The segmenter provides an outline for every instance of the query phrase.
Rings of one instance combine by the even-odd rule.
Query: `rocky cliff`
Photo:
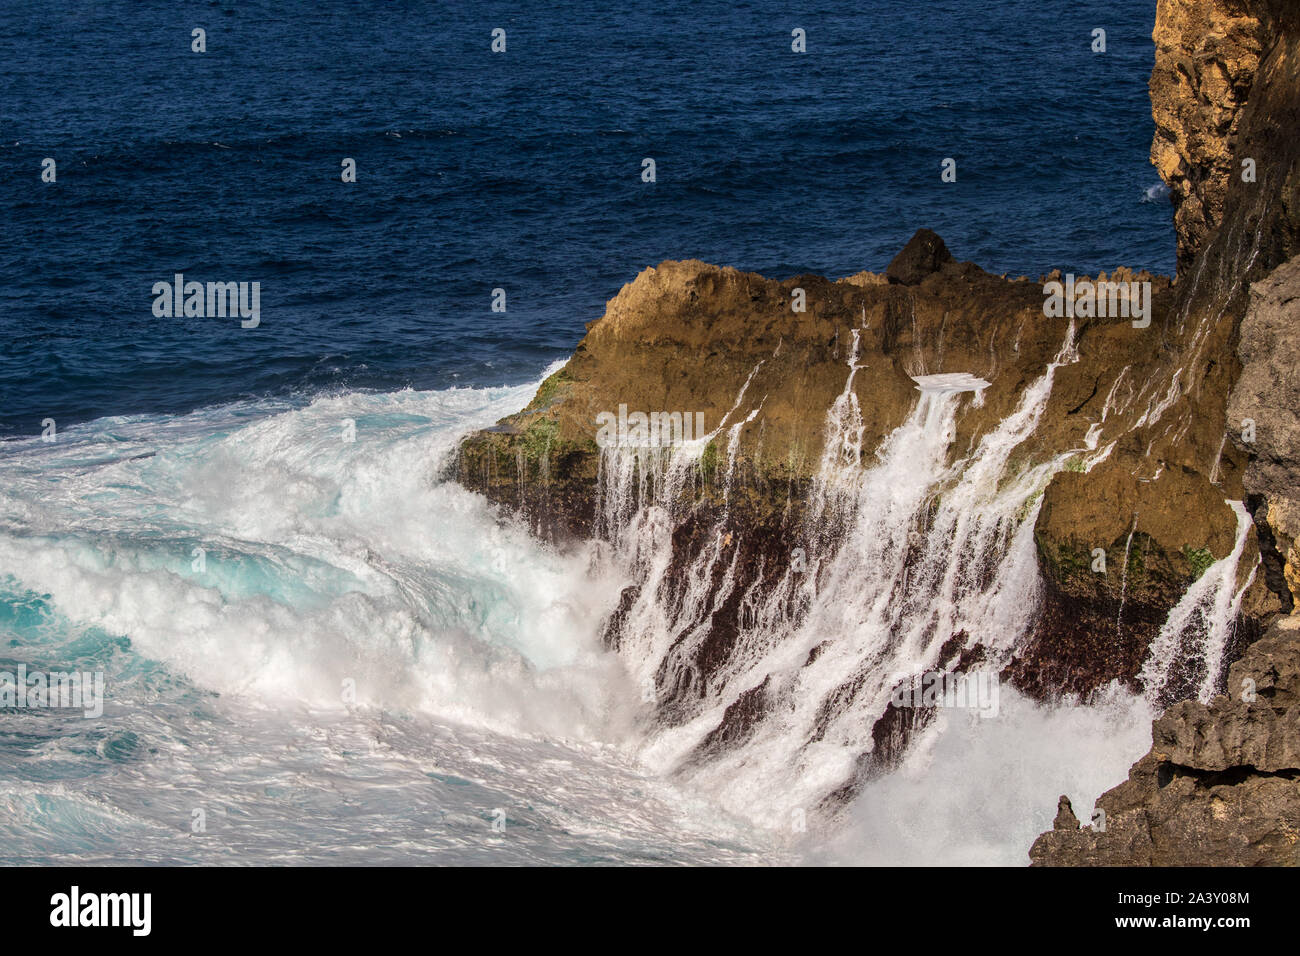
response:
[[[1152,750],[1134,765],[1127,780],[1101,797],[1086,826],[1081,827],[1064,795],[1052,830],[1039,836],[1029,853],[1034,865],[1176,866],[1181,865],[1300,865],[1300,619],[1291,616],[1281,619],[1232,666],[1227,684],[1230,694],[1217,696],[1208,705],[1188,700],[1170,707],[1153,725]]]
[[[1283,599],[1286,613],[1294,611],[1296,595],[1300,595],[1300,555],[1295,548],[1300,529],[1300,339],[1296,334],[1300,307],[1300,259],[1292,259],[1250,286],[1250,304],[1240,330],[1238,351],[1244,367],[1229,399],[1228,418],[1234,442],[1252,453],[1243,478],[1244,487],[1254,502],[1272,588]]]
[[[1213,0],[1158,0],[1155,34],[1156,60],[1149,86],[1156,129],[1150,160],[1171,190],[1177,227],[1179,272],[1183,272],[1222,222],[1227,187],[1237,171],[1233,154],[1239,133],[1242,108],[1250,94],[1268,38],[1267,26],[1258,13],[1259,4]]]
[[[1222,686],[1228,666],[1274,614],[1294,606],[1296,523],[1287,488],[1287,395],[1268,390],[1290,354],[1267,343],[1284,336],[1286,275],[1258,286],[1296,251],[1300,208],[1296,186],[1296,15],[1283,3],[1161,0],[1151,90],[1157,132],[1151,155],[1174,194],[1180,268],[1176,282],[1123,269],[1079,283],[1073,319],[1045,307],[1045,284],[1065,277],[1007,278],[955,259],[936,235],[922,229],[882,274],[776,280],[697,262],[665,262],[624,287],[526,409],[465,441],[454,467],[458,480],[516,513],[551,542],[595,539],[624,555],[621,591],[605,626],[605,641],[634,655],[651,688],[649,722],[682,731],[676,766],[720,763],[778,723],[796,742],[791,761],[832,743],[847,755],[816,784],[829,806],[895,757],[920,717],[889,703],[889,666],[901,659],[952,672],[989,666],[1033,696],[1086,695],[1115,680],[1175,702]],[[705,438],[670,449],[600,442],[600,424],[659,411],[704,421]],[[1174,607],[1196,596],[1199,581],[1231,596],[1228,645],[1208,648],[1179,632],[1162,635]],[[1150,284],[1150,322],[1097,309],[1082,290],[1101,282]],[[889,632],[847,652],[828,629],[826,603],[836,603],[840,633]],[[907,456],[933,472],[914,501],[907,498]],[[1252,418],[1270,437],[1244,441],[1228,415]],[[1247,501],[1256,526],[1244,525],[1230,501]],[[1257,159],[1251,182],[1239,175],[1244,156]],[[853,591],[882,588],[874,606]],[[1021,547],[1036,570],[1017,565]],[[967,517],[946,511],[965,500]]]
[[[1236,369],[1225,409],[1228,442],[1247,455],[1241,483],[1256,526],[1261,576],[1281,613],[1292,615],[1300,581],[1295,548],[1300,491],[1300,366],[1295,339],[1300,319],[1300,195],[1300,147],[1294,134],[1300,113],[1300,9],[1289,3],[1205,1],[1193,3],[1161,2],[1156,28],[1157,62],[1151,85],[1158,131],[1151,155],[1176,194],[1180,266],[1176,314],[1212,318],[1228,334],[1208,351],[1193,337],[1184,348],[1215,362],[1228,349],[1227,365]],[[1234,665],[1225,684],[1228,696],[1176,703],[1153,724],[1153,750],[1133,767],[1128,780],[1099,799],[1105,830],[1061,823],[1037,840],[1030,855],[1036,865],[1296,864],[1300,817],[1297,759],[1296,661],[1300,656],[1300,626],[1291,615],[1283,618]],[[1195,334],[1214,334],[1202,319]]]

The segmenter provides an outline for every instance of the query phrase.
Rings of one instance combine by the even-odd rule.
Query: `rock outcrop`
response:
[[[1244,644],[1258,635],[1257,622],[1294,606],[1276,554],[1295,538],[1294,509],[1278,498],[1274,507],[1243,483],[1247,459],[1256,450],[1240,440],[1240,417],[1228,414],[1228,398],[1251,352],[1238,353],[1251,287],[1300,251],[1300,140],[1291,133],[1300,123],[1300,6],[1268,0],[1160,0],[1153,36],[1158,50],[1150,85],[1156,128],[1151,157],[1174,194],[1180,272],[1135,404],[1144,410],[1116,449],[1110,472],[1090,472],[1085,490],[1069,475],[1059,476],[1046,491],[1039,525],[1046,593],[1037,641],[1022,656],[1026,682],[1059,674],[1055,683],[1086,691],[1077,675],[1079,662],[1108,657],[1121,680],[1144,638],[1123,636],[1126,618],[1145,633],[1178,586],[1174,577],[1143,585],[1136,605],[1127,599],[1125,575],[1089,578],[1079,573],[1088,544],[1106,548],[1108,566],[1145,573],[1179,561],[1159,539],[1169,517],[1170,491],[1150,488],[1155,477],[1178,473],[1176,494],[1197,516],[1215,511],[1214,497],[1247,500],[1260,531],[1244,558],[1246,566],[1264,565],[1257,583],[1244,598],[1245,619],[1226,658],[1238,656]],[[1208,538],[1201,545],[1184,539],[1176,545],[1199,566],[1223,555]],[[1184,679],[1168,689],[1169,701],[1185,695],[1191,685]],[[1154,545],[1146,539],[1148,524],[1157,530]],[[1173,515],[1175,523],[1186,529],[1188,520]]]
[[[942,239],[930,229],[920,229],[887,267],[885,273],[889,281],[909,285],[919,285],[926,278],[940,271],[947,264],[954,260]]]
[[[1061,795],[1058,800],[1058,810],[1053,822],[1053,830],[1072,832],[1080,829],[1079,821],[1073,811],[1073,807],[1067,795]]]
[[[1233,441],[1251,454],[1242,483],[1256,503],[1257,520],[1271,547],[1265,549],[1268,569],[1275,577],[1271,585],[1283,598],[1290,613],[1300,595],[1300,553],[1295,546],[1300,532],[1300,334],[1300,259],[1292,259],[1252,286],[1250,306],[1241,326],[1239,348],[1243,369],[1230,397],[1227,413]]]
[[[1177,228],[1179,273],[1184,272],[1221,222],[1229,182],[1236,170],[1234,153],[1243,106],[1249,96],[1269,33],[1252,3],[1217,0],[1159,0],[1154,34],[1156,60],[1150,84],[1151,101],[1156,133],[1151,150],[1151,161],[1171,190]]]
[[[453,468],[458,480],[519,515],[547,540],[599,539],[615,546],[630,503],[612,500],[610,469],[623,468],[598,443],[600,419],[626,424],[640,413],[665,412],[702,422],[711,440],[690,469],[671,478],[674,500],[643,519],[667,527],[672,552],[657,565],[642,554],[604,629],[608,645],[622,648],[639,608],[657,603],[664,634],[653,679],[654,722],[699,730],[700,742],[685,763],[713,760],[751,739],[757,726],[797,707],[795,673],[816,666],[826,644],[815,645],[783,674],[732,686],[751,661],[755,614],[805,615],[810,602],[788,584],[806,561],[816,574],[843,541],[841,531],[808,531],[828,460],[864,466],[918,405],[916,377],[958,372],[988,384],[960,405],[947,445],[950,468],[972,459],[1039,381],[1051,385],[1031,427],[1002,466],[1002,484],[1037,475],[1019,513],[999,530],[1005,545],[1022,521],[1031,521],[1039,578],[1033,623],[1023,634],[925,632],[916,652],[927,666],[953,669],[978,658],[1036,698],[1090,694],[1115,680],[1134,688],[1168,612],[1215,562],[1240,553],[1226,586],[1240,593],[1240,618],[1217,664],[1186,654],[1172,663],[1161,693],[1172,702],[1217,683],[1274,614],[1294,607],[1296,507],[1275,485],[1292,481],[1288,453],[1288,350],[1271,346],[1283,333],[1290,274],[1265,279],[1300,249],[1300,11],[1271,0],[1160,0],[1151,91],[1157,130],[1151,156],[1174,194],[1180,269],[1176,282],[1121,268],[1075,288],[1150,288],[1149,315],[1091,308],[1084,294],[1072,319],[1045,307],[1045,285],[1067,277],[1006,278],[956,260],[937,234],[921,229],[882,274],[772,279],[694,261],[661,263],[624,287],[526,409],[465,440]],[[839,736],[862,752],[829,791],[841,796],[896,759],[926,714],[878,702],[857,733]],[[805,744],[820,747],[831,723],[873,692],[864,670],[848,670],[825,694]],[[897,556],[908,574],[922,563],[921,543],[940,504],[934,500]],[[669,479],[653,454],[639,464],[637,502],[651,502]],[[1228,418],[1251,417],[1269,429],[1268,441],[1241,442]],[[1241,540],[1232,501],[1249,500],[1258,530]],[[1243,178],[1241,159],[1256,158],[1255,176]],[[991,578],[995,569],[974,562],[968,573]],[[1250,284],[1260,283],[1247,323]]]
[[[740,403],[730,422],[758,410],[739,435],[728,520],[741,570],[782,573],[823,451],[825,417],[845,387],[849,355],[856,338],[861,373],[854,382],[867,452],[901,424],[917,399],[913,376],[959,370],[989,381],[982,407],[967,409],[957,423],[955,449],[971,449],[1013,410],[1025,386],[1045,370],[1062,349],[1069,321],[1044,317],[1042,283],[992,276],[947,254],[937,236],[920,233],[897,262],[898,282],[863,274],[835,282],[810,275],[779,281],[695,262],[663,263],[624,288],[576,349],[571,361],[543,385],[528,408],[464,443],[457,473],[462,483],[522,512],[538,533],[554,541],[599,536],[597,415],[627,409],[699,412],[712,430]],[[1151,439],[1132,425],[1148,411],[1138,400],[1144,384],[1165,369],[1150,340],[1174,298],[1167,280],[1120,271],[1097,279],[1153,282],[1153,329],[1134,329],[1128,319],[1076,319],[1077,362],[1060,366],[1050,400],[1034,436],[1018,451],[1027,463],[1074,450],[1077,471],[1066,469],[1048,486],[1037,528],[1049,599],[1025,661],[1009,674],[1036,695],[1090,691],[1115,679],[1132,682],[1155,632],[1173,604],[1207,563],[1231,551],[1236,521],[1224,498],[1239,497],[1244,454],[1228,446],[1216,484],[1184,457],[1146,458]],[[712,455],[690,490],[700,505],[682,536],[678,570],[690,567],[705,541],[691,536],[712,525],[721,508],[721,491]],[[1081,469],[1093,426],[1116,443],[1106,459],[1085,474]],[[1222,411],[1211,421],[1188,424],[1198,442],[1219,452]],[[708,627],[721,636],[738,629],[737,608],[721,608]],[[725,648],[705,638],[697,669],[726,662]],[[1091,571],[1096,547],[1106,550],[1110,571],[1102,575]],[[807,313],[791,310],[798,294],[805,296]]]
[[[1195,701],[1180,701],[1153,723],[1152,750],[1134,765],[1127,780],[1098,799],[1093,825],[1081,828],[1058,825],[1038,837],[1029,853],[1033,865],[1062,866],[1300,865],[1300,617],[1281,618],[1230,670],[1226,695],[1217,696],[1208,706]]]
[[[1175,194],[1180,274],[1165,342],[1178,345],[1188,372],[1179,396],[1186,396],[1199,368],[1208,370],[1193,386],[1202,393],[1231,378],[1224,442],[1247,456],[1239,480],[1255,521],[1263,580],[1270,593],[1259,601],[1260,619],[1273,610],[1293,615],[1300,578],[1295,542],[1300,528],[1300,379],[1297,337],[1300,323],[1300,144],[1293,133],[1300,121],[1300,6],[1268,0],[1161,0],[1156,26],[1157,62],[1151,85],[1157,132],[1151,156]],[[1035,865],[1300,865],[1300,617],[1282,617],[1228,672],[1225,694],[1208,703],[1179,700],[1154,723],[1152,751],[1133,766],[1128,780],[1098,800],[1105,829],[1043,833],[1029,853]]]

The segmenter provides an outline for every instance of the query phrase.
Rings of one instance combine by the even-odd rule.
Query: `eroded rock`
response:
[[[1127,780],[1098,799],[1097,805],[1104,813],[1104,832],[1099,826],[1075,831],[1053,829],[1040,835],[1029,852],[1032,863],[1039,866],[1300,865],[1300,617],[1287,617],[1280,620],[1232,666],[1227,686],[1232,695],[1220,695],[1207,705],[1187,700],[1174,705],[1153,723],[1153,749],[1134,765]]]
[[[1251,455],[1242,481],[1246,490],[1267,502],[1261,515],[1280,561],[1281,581],[1292,606],[1300,595],[1300,554],[1295,547],[1300,531],[1300,258],[1291,259],[1251,286],[1249,308],[1242,322],[1238,350],[1243,367],[1228,404],[1229,433],[1234,443]]]
[[[1171,190],[1177,228],[1179,273],[1184,272],[1221,221],[1229,180],[1235,172],[1233,150],[1244,104],[1252,88],[1266,40],[1266,27],[1250,4],[1217,0],[1159,0],[1153,38],[1156,48],[1156,60],[1149,87],[1156,130],[1150,153],[1151,161]]]
[[[661,263],[624,287],[526,409],[464,442],[453,470],[460,481],[524,517],[538,533],[555,542],[612,535],[600,489],[596,415],[628,411],[702,414],[709,431],[726,421],[657,520],[670,524],[671,553],[654,594],[637,582],[624,589],[604,629],[609,647],[624,647],[630,613],[645,600],[680,609],[687,594],[708,596],[671,634],[655,675],[655,720],[674,727],[695,721],[712,701],[721,713],[688,760],[705,760],[745,743],[754,725],[789,707],[799,665],[748,688],[726,684],[742,668],[749,614],[792,569],[827,440],[829,411],[851,398],[862,467],[918,403],[914,377],[954,372],[989,383],[956,415],[948,462],[969,456],[1017,407],[1027,388],[1051,371],[1052,387],[1031,431],[1006,462],[1005,481],[1051,462],[1055,473],[1024,502],[1021,515],[1037,515],[1038,620],[1007,660],[1006,634],[965,634],[960,652],[995,647],[1002,673],[1036,698],[1089,693],[1115,679],[1134,687],[1147,650],[1169,610],[1195,579],[1232,549],[1237,518],[1225,501],[1247,498],[1243,482],[1252,448],[1226,439],[1228,396],[1243,369],[1237,346],[1249,288],[1300,249],[1300,54],[1300,12],[1266,0],[1165,2],[1159,6],[1152,94],[1158,136],[1152,154],[1175,195],[1180,256],[1178,282],[1118,268],[1110,280],[1151,284],[1151,323],[1135,325],[1125,317],[1048,318],[1042,279],[1007,279],[955,260],[938,236],[922,229],[882,275],[866,272],[837,281],[814,276],[773,279],[694,261]],[[1282,579],[1296,528],[1281,497],[1261,502],[1269,534],[1245,540],[1234,589],[1249,582],[1226,665],[1284,603],[1267,582]],[[842,795],[899,755],[925,716],[880,707],[855,732],[863,752],[838,792]],[[819,703],[810,746],[868,685],[863,671],[850,671]],[[1243,155],[1264,157],[1253,183],[1231,174]],[[1186,695],[1194,682],[1177,674],[1168,692]],[[1098,575],[1091,566],[1100,548],[1109,570]],[[908,542],[902,561],[910,569],[919,556]],[[815,546],[834,548],[836,535],[828,533]],[[926,635],[931,650],[950,635]]]

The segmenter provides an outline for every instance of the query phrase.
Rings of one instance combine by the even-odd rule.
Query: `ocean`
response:
[[[1048,711],[1003,692],[1010,719],[993,730],[958,720],[905,768],[862,793],[842,834],[785,832],[646,762],[636,689],[597,633],[619,594],[592,552],[554,553],[440,474],[459,437],[523,406],[623,284],[660,260],[694,258],[778,277],[880,271],[918,227],[934,228],[957,256],[1001,274],[1175,268],[1171,211],[1148,160],[1152,8],[1118,1],[1086,3],[883,0],[869,5],[498,3],[10,3],[0,33],[0,331],[0,670],[104,672],[104,716],[15,706],[0,715],[0,863],[627,863],[922,862],[1021,863],[1067,781],[1095,798],[1144,750],[1149,726],[1138,701]],[[260,283],[260,318],[157,316],[153,286],[180,274],[190,281]],[[928,768],[936,750],[950,752],[940,784]],[[940,181],[943,159],[956,159],[956,182]],[[805,31],[807,53],[792,52],[792,30]],[[1106,30],[1106,53],[1091,51],[1094,29]]]

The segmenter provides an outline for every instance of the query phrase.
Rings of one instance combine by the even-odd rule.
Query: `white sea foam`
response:
[[[964,630],[1001,661],[1024,634],[1038,585],[1031,535],[1039,492],[1070,455],[1012,466],[1012,452],[1036,428],[1056,366],[1027,388],[1009,417],[968,450],[953,446],[956,417],[987,385],[970,375],[919,376],[915,409],[879,449],[864,448],[851,356],[844,394],[831,410],[812,510],[825,537],[808,539],[809,572],[775,582],[770,601],[744,594],[753,615],[691,720],[647,730],[641,692],[681,637],[688,648],[709,610],[738,584],[721,524],[673,605],[662,602],[675,510],[712,442],[726,500],[742,432],[762,401],[744,391],[712,435],[677,449],[607,449],[602,458],[600,518],[614,546],[556,554],[469,490],[437,478],[460,437],[524,405],[535,387],[337,395],[298,408],[264,402],[205,409],[189,415],[107,419],[61,431],[58,442],[19,441],[0,444],[0,567],[10,659],[36,664],[93,662],[109,672],[105,716],[97,722],[31,712],[6,718],[23,747],[0,746],[0,828],[9,861],[356,861],[377,862],[778,861],[789,851],[847,862],[1023,862],[1029,839],[1049,824],[1057,793],[1069,792],[1082,812],[1146,746],[1149,705],[1117,693],[1102,707],[1052,710],[1004,691],[998,720],[941,713],[894,773],[868,782],[834,848],[789,833],[790,810],[806,808],[848,777],[898,673],[927,669],[948,637]],[[785,703],[744,745],[680,772],[680,764],[739,694],[769,678]],[[630,579],[646,585],[628,617],[620,655],[601,648],[598,629]],[[1220,589],[1192,601],[1213,636],[1236,596]],[[191,814],[199,808],[217,840],[192,839]],[[519,825],[502,836],[490,827],[497,808]],[[860,675],[860,692],[837,698],[836,689]],[[1057,362],[1074,358],[1068,339]]]
[[[7,720],[7,729],[38,746],[0,747],[3,858],[27,861],[289,861],[415,862],[432,854],[449,862],[733,861],[750,859],[766,839],[640,769],[629,750],[632,717],[642,704],[620,660],[600,646],[596,634],[618,591],[589,576],[589,554],[552,552],[471,492],[436,477],[460,436],[524,405],[535,387],[339,395],[296,408],[264,403],[207,409],[186,416],[109,419],[63,430],[57,442],[22,441],[0,444],[0,579],[15,659],[58,662],[90,656],[109,671],[105,717],[75,722],[58,713],[27,712]],[[205,812],[207,839],[190,833],[195,810]],[[491,829],[498,809],[505,812],[506,833]]]
[[[1069,796],[1079,821],[1088,826],[1097,797],[1124,779],[1131,764],[1151,747],[1150,724],[1155,712],[1140,698],[1113,687],[1101,700],[1088,707],[1041,706],[1004,687],[998,720],[984,720],[969,712],[941,710],[932,729],[921,735],[896,771],[867,783],[832,839],[824,835],[808,840],[806,851],[814,862],[867,865],[1027,865],[1029,848],[1038,833],[1051,829],[1059,794]]]

